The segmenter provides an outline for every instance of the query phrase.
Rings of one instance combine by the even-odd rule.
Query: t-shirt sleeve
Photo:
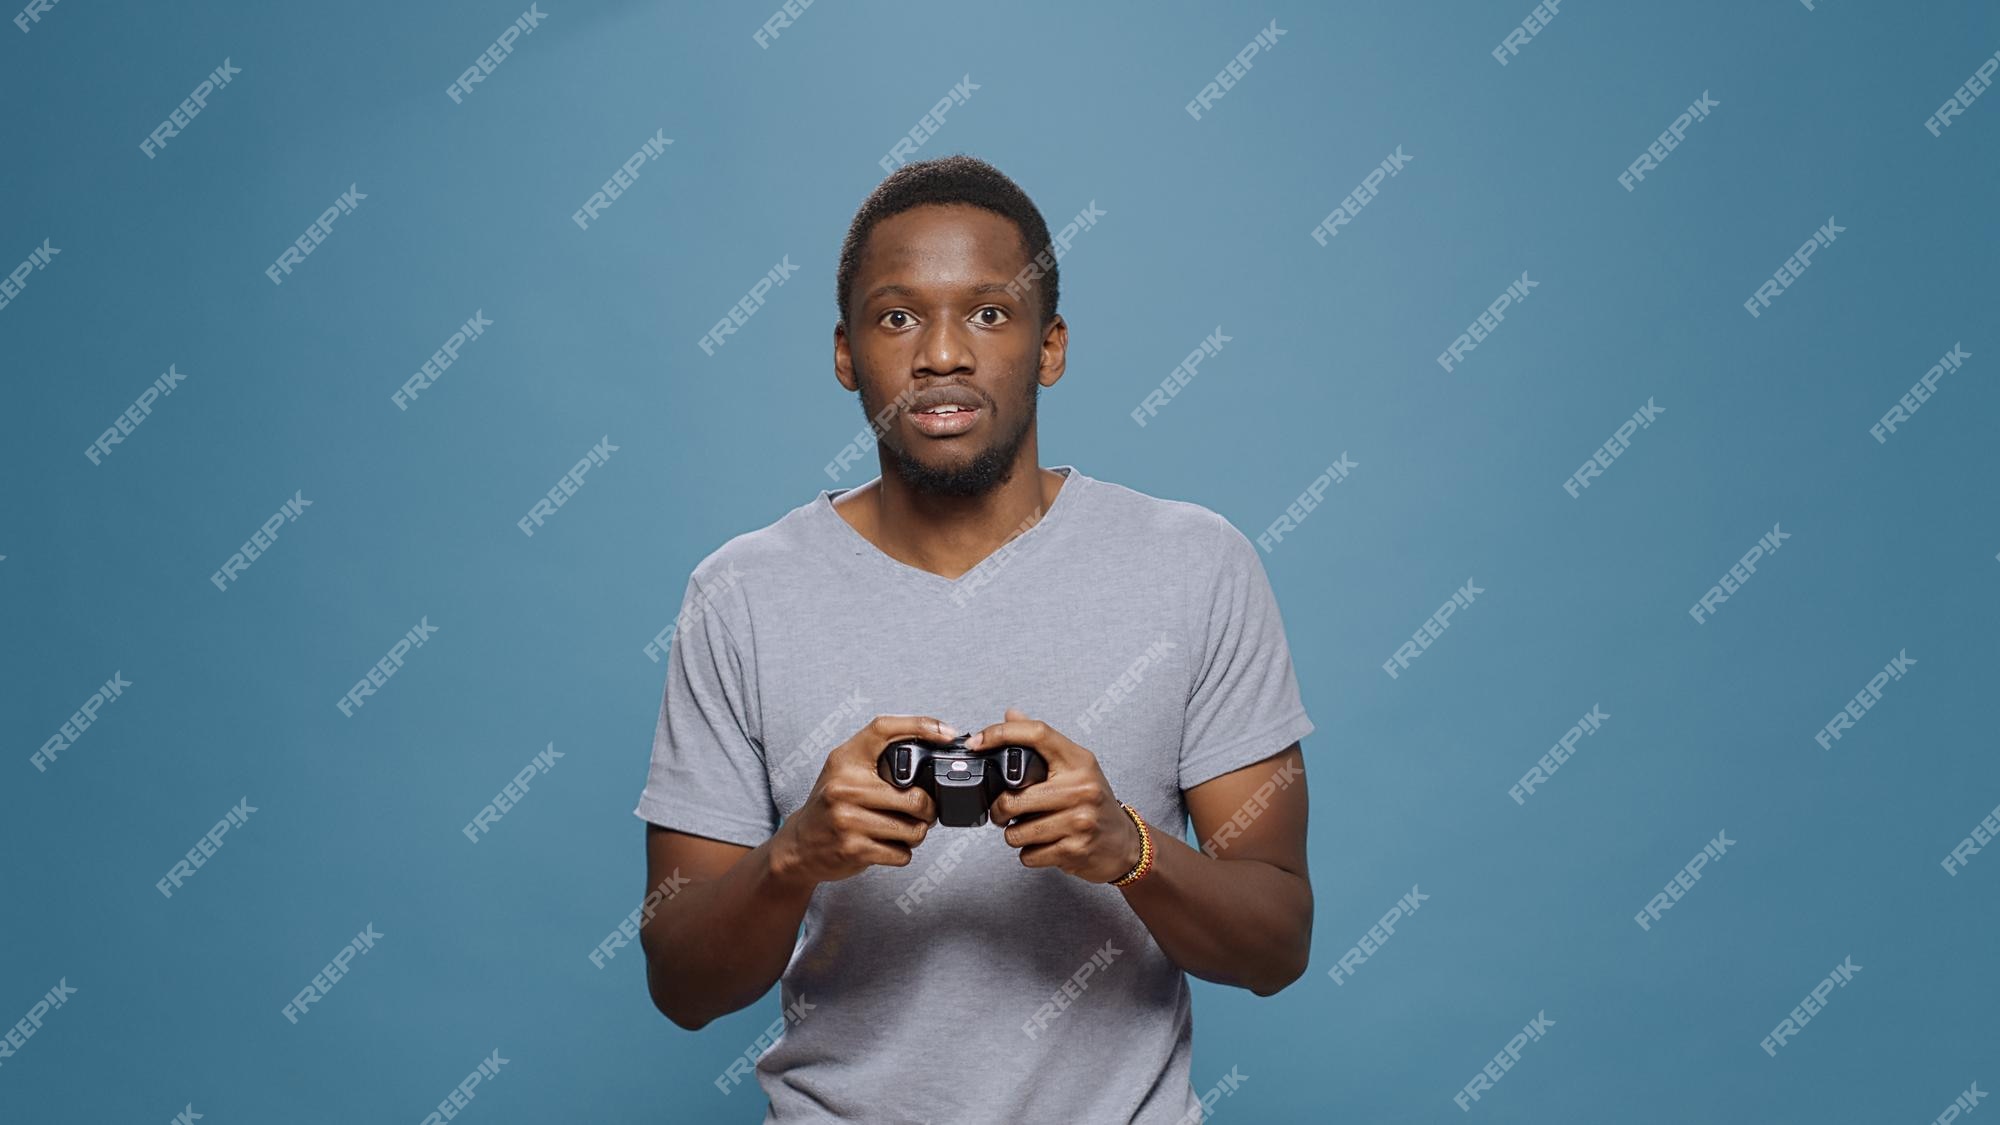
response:
[[[741,605],[740,595],[726,590],[723,601],[713,600],[691,576],[670,645],[662,702],[656,725],[648,779],[634,812],[650,824],[753,848],[771,836],[778,826],[755,715],[754,664],[736,647],[728,624],[732,607]]]
[[[1273,756],[1315,729],[1303,707],[1276,599],[1256,548],[1234,525],[1217,515],[1211,556],[1214,568],[1206,599],[1197,601],[1192,634],[1203,638],[1186,712],[1179,762],[1179,785],[1184,791],[1221,775]]]

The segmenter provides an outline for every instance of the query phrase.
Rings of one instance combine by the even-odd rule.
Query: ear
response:
[[[1041,347],[1038,381],[1042,387],[1051,387],[1063,376],[1066,366],[1067,332],[1066,322],[1058,312],[1045,331]]]
[[[836,377],[842,387],[851,392],[856,391],[858,387],[853,371],[851,353],[843,322],[837,320],[834,329],[834,363]]]

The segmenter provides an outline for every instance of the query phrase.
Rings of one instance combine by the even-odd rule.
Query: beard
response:
[[[1033,390],[1017,423],[965,462],[946,465],[928,464],[890,440],[886,430],[877,444],[890,452],[893,471],[917,494],[944,497],[973,497],[987,494],[1010,479],[1016,459],[1035,419],[1041,383],[1032,381]],[[886,404],[872,398],[868,389],[872,383],[856,369],[861,386],[859,396],[864,415],[871,422],[879,416]]]

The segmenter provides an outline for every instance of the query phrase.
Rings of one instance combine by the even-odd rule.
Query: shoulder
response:
[[[1116,482],[1094,479],[1090,481],[1094,509],[1091,522],[1115,528],[1148,544],[1151,549],[1200,573],[1212,573],[1219,568],[1234,568],[1257,556],[1248,538],[1221,513],[1196,502],[1153,495]]]
[[[774,581],[782,583],[787,573],[811,564],[818,513],[813,511],[817,496],[766,525],[731,537],[702,558],[690,573],[690,592],[714,601],[741,604],[746,589]]]

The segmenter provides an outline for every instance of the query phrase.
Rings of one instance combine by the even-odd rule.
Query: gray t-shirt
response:
[[[1048,723],[1095,755],[1115,793],[1163,832],[1186,836],[1185,789],[1274,755],[1315,729],[1303,708],[1276,602],[1256,549],[1229,521],[1201,505],[1157,498],[1059,466],[1066,480],[1042,518],[955,580],[894,560],[858,533],[831,505],[846,489],[826,490],[768,526],[733,538],[694,568],[673,639],[649,772],[636,815],[673,830],[755,847],[805,802],[828,753],[877,714],[931,714],[967,733],[1001,720],[1010,705]],[[1191,1011],[1186,975],[1164,955],[1118,889],[1045,868],[1025,868],[996,827],[933,828],[906,868],[880,867],[816,888],[781,987],[786,1029],[755,1065],[770,1106],[766,1124],[838,1120],[879,1125],[1044,1121],[1164,1125],[1201,1119],[1190,1073]]]

